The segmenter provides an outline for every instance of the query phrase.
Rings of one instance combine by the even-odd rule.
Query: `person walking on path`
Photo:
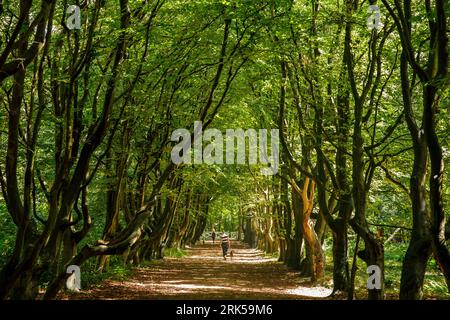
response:
[[[214,230],[213,230],[211,234],[211,237],[214,245],[216,234]]]
[[[221,236],[221,248],[222,246],[223,256],[224,260],[226,260],[226,258],[228,251],[230,247],[230,241],[228,236],[224,231]]]

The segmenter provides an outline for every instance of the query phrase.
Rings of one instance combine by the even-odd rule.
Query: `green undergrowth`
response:
[[[385,289],[386,299],[398,299],[399,294],[403,259],[409,243],[403,242],[390,242],[385,245]],[[428,262],[427,270],[425,275],[423,293],[424,299],[450,299],[450,295],[447,290],[445,279],[438,267],[435,260],[432,256]],[[326,239],[324,244],[325,260],[326,260],[324,277],[318,281],[315,285],[333,289],[333,268],[332,245],[331,239]],[[366,287],[367,275],[366,271],[367,267],[364,261],[358,258],[356,262],[357,268],[355,280],[355,299],[367,299],[367,291]],[[355,245],[353,238],[349,239],[349,269],[351,269],[353,260],[353,253]],[[263,253],[266,258],[277,258],[278,254],[273,254]],[[359,250],[364,249],[360,242]],[[305,278],[307,283],[309,278]]]
[[[87,289],[98,286],[105,280],[124,281],[128,279],[131,275],[136,266],[124,265],[122,256],[111,256],[108,267],[103,270],[103,272],[99,272],[97,268],[97,259],[89,259],[81,268],[81,286],[83,289]],[[187,251],[179,248],[168,248],[164,250],[164,257],[181,258],[188,255]],[[149,260],[141,263],[138,267],[150,267],[156,264],[158,260]],[[48,285],[47,281],[40,286],[44,288]]]
[[[407,249],[408,243],[404,242],[390,242],[385,245],[385,291],[387,296],[397,300],[399,294],[403,259]],[[428,262],[427,271],[425,275],[423,293],[425,299],[431,299],[435,298],[444,299],[450,299],[450,294],[448,294],[445,279],[438,267],[433,257],[431,257]],[[357,261],[357,270],[355,282],[356,299],[365,299],[367,292],[366,287],[367,275],[366,271],[367,267],[364,261],[358,258]],[[326,277],[332,278],[332,254],[330,246],[326,251],[326,259],[327,263],[326,272]],[[354,239],[349,240],[349,269],[352,265],[354,245]],[[363,245],[360,244],[359,249],[363,249]],[[332,288],[332,280],[330,284]]]
[[[263,256],[266,258],[272,259],[274,258],[278,259],[279,255],[278,252],[270,253],[264,252]]]
[[[172,248],[165,248],[163,252],[165,257],[177,258],[181,258],[187,256],[188,254],[186,250],[179,248],[176,247]]]
[[[82,288],[87,288],[92,287],[98,285],[103,281],[109,279],[109,280],[124,281],[130,276],[134,267],[128,265],[124,265],[123,260],[121,257],[112,256],[108,267],[104,269],[101,273],[96,269],[97,265],[95,260],[89,261],[81,267],[82,276],[81,277],[82,284]]]

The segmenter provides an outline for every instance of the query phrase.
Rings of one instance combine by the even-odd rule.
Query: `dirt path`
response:
[[[224,261],[218,244],[207,243],[188,249],[189,256],[182,258],[167,258],[157,261],[149,266],[136,269],[128,280],[122,281],[106,280],[98,287],[61,297],[72,299],[317,299],[324,298],[332,292],[328,288],[313,287],[299,278],[298,273],[289,270],[275,259],[265,258],[261,252],[255,249],[251,249],[239,243],[233,244],[234,258]]]

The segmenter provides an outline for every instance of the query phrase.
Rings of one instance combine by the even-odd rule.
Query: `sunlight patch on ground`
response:
[[[245,264],[264,264],[270,262],[276,261],[278,259],[267,259],[260,258],[256,259],[241,259],[237,260],[237,262]],[[233,262],[235,261],[234,259]]]
[[[221,286],[212,286],[206,285],[186,284],[169,284],[165,283],[167,284],[151,284],[151,286],[165,286],[180,289],[191,289],[195,290],[210,289],[222,289],[229,290],[232,288]]]
[[[321,287],[300,287],[298,288],[285,291],[289,294],[303,296],[309,297],[324,298],[328,296],[332,293],[332,290],[327,288]]]
[[[200,260],[206,262],[235,262],[243,262],[245,263],[250,262],[254,262],[256,261],[257,263],[261,262],[265,262],[272,261],[272,259],[267,259],[260,257],[238,257],[234,256],[232,260],[229,256],[225,261],[222,256],[197,256],[195,257],[189,257],[189,259],[196,260]]]
[[[133,283],[133,285],[137,286],[144,287],[147,285],[143,283],[138,282],[140,283]]]
[[[237,257],[235,256],[232,260],[229,256],[225,261],[222,256],[192,256],[188,258],[194,260],[202,260],[206,262],[228,263],[232,263],[253,264],[258,264],[271,262],[276,261],[278,260],[274,258],[264,258],[259,256],[253,257]]]
[[[257,249],[240,249],[238,250],[234,249],[234,256],[232,260],[229,255],[224,261],[220,251],[218,249],[218,253],[213,255],[205,254],[206,252],[210,253],[211,250],[204,250],[197,254],[190,255],[187,259],[199,260],[208,261],[214,261],[226,263],[230,263],[235,262],[235,263],[252,264],[258,264],[270,262],[277,261],[277,258],[265,257],[261,251]]]
[[[185,281],[183,280],[169,280],[165,281],[163,281],[161,282],[171,284],[176,283],[181,283]]]

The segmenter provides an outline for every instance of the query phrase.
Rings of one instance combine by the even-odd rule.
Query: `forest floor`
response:
[[[206,242],[187,249],[188,256],[177,258],[168,257],[153,262],[147,266],[134,269],[130,276],[124,281],[109,279],[97,285],[77,293],[61,293],[58,299],[223,299],[326,299],[331,293],[330,289],[318,286],[313,286],[305,279],[300,278],[297,272],[292,271],[275,259],[268,257],[258,250],[249,248],[243,244],[236,242],[232,243],[233,259],[223,260],[219,243],[213,244],[210,240]]]

